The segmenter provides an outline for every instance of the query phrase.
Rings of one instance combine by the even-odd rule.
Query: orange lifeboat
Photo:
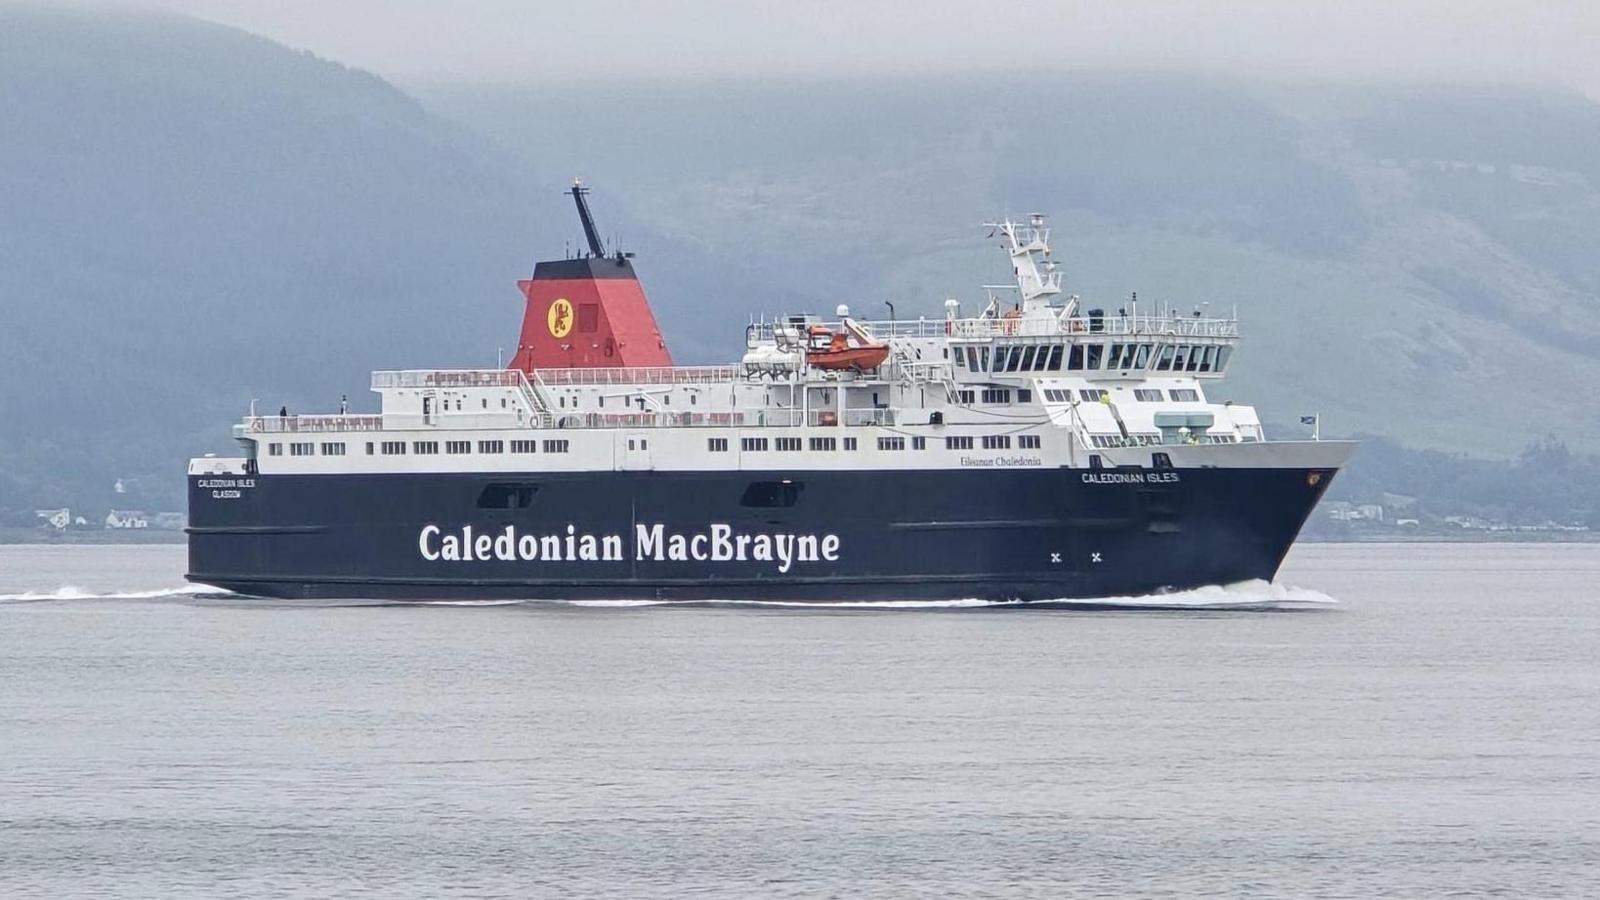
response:
[[[824,326],[812,326],[809,333],[810,340],[806,352],[807,363],[816,368],[827,370],[853,370],[863,372],[878,368],[888,357],[890,349],[887,343],[875,341],[852,343],[848,334],[831,330]]]

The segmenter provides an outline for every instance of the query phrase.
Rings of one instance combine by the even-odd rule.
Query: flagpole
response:
[[[1313,441],[1320,441],[1320,412],[1317,412],[1314,417],[1312,437]]]

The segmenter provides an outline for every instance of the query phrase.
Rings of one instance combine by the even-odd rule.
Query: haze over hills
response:
[[[514,345],[523,302],[514,284],[538,259],[558,255],[576,226],[571,208],[535,166],[497,152],[488,142],[426,112],[416,101],[376,77],[231,29],[174,16],[0,9],[0,267],[4,309],[0,338],[0,507],[182,504],[182,462],[199,451],[233,451],[227,428],[258,397],[264,409],[330,410],[346,392],[357,409],[369,405],[368,372],[376,367],[494,365],[497,346]],[[690,273],[657,287],[664,296],[697,287],[692,249],[667,255]],[[602,195],[596,203],[611,226],[624,224]],[[111,496],[115,480],[137,487],[131,495]]]
[[[366,406],[369,369],[487,364],[514,339],[521,304],[512,282],[578,236],[562,187],[573,174],[590,177],[603,229],[639,254],[639,270],[679,361],[724,362],[737,353],[748,317],[849,303],[862,315],[938,316],[947,295],[976,310],[1007,268],[977,223],[1001,213],[1052,212],[1070,289],[1113,311],[1136,289],[1142,302],[1239,310],[1247,339],[1224,395],[1259,404],[1271,423],[1320,410],[1330,433],[1378,432],[1410,446],[1506,458],[1546,433],[1600,451],[1600,409],[1582,394],[1600,379],[1600,161],[1600,108],[1577,96],[1509,90],[1307,88],[1133,73],[652,84],[594,82],[533,87],[412,85],[409,94],[373,76],[233,30],[171,16],[0,11],[0,283],[4,304],[0,343],[0,507],[181,504],[181,461],[198,451],[230,451],[227,428],[254,398],[297,411]],[[143,496],[110,498],[117,477]]]

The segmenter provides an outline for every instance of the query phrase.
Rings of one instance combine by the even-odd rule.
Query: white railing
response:
[[[640,385],[675,384],[725,383],[743,380],[742,370],[736,366],[705,366],[701,367],[640,367],[535,369],[535,377],[540,383],[550,386],[585,385]]]
[[[245,417],[243,423],[246,431],[261,433],[311,433],[383,430],[385,418],[381,415],[320,415],[316,416],[265,416]]]
[[[1139,335],[1236,338],[1239,334],[1237,318],[1200,317],[1168,314],[1151,316],[1106,315],[1092,318],[1086,315],[1061,318],[1039,315],[1017,318],[975,318],[874,321],[858,323],[879,338],[928,338],[949,337],[968,340],[1015,336],[1048,337],[1067,335],[1097,336],[1104,335],[1122,336]],[[751,336],[763,340],[772,340],[777,329],[795,327],[784,322],[765,322],[752,325]],[[840,322],[815,323],[836,331],[843,327]]]
[[[1017,336],[1050,337],[1064,335],[1087,338],[1103,336],[1160,336],[1238,338],[1238,320],[1230,318],[1167,316],[1107,316],[1098,317],[1078,316],[1059,319],[1025,318],[950,319],[950,336],[959,339],[982,339]]]
[[[373,371],[370,385],[373,390],[400,388],[453,387],[516,387],[526,382],[523,373],[517,369],[496,369],[492,370],[415,370]]]

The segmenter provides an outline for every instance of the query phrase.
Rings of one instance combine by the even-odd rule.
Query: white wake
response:
[[[720,600],[661,600],[639,599],[550,601],[564,605],[589,608],[624,608],[658,606],[740,606],[784,608],[918,610],[1014,607],[1168,609],[1241,609],[1327,609],[1338,605],[1337,600],[1321,591],[1259,580],[1227,585],[1213,585],[1189,590],[1145,595],[1078,598],[1060,598],[1027,602],[973,598],[927,601],[911,600],[854,601]]]
[[[1254,610],[1325,609],[1337,606],[1339,601],[1321,591],[1257,580],[1229,585],[1216,585],[1167,593],[1089,598],[1061,598],[1028,602],[983,599],[850,601],[726,600],[675,600],[635,599],[587,600],[529,600],[507,599],[465,600],[365,601],[377,605],[417,605],[451,607],[486,607],[538,605],[604,609],[634,608],[663,606],[889,610],[925,610],[1021,607],[1174,610]],[[54,590],[0,594],[0,603],[63,601],[140,600],[228,595],[226,591],[198,583],[174,588],[152,590],[96,592],[66,584]],[[296,605],[298,601],[260,601]],[[339,604],[345,601],[318,601]]]
[[[205,594],[228,593],[217,588],[199,584],[189,584],[180,587],[155,590],[96,592],[72,585],[64,585],[52,591],[27,591],[19,593],[0,594],[0,602],[33,602],[50,601],[154,599]]]

